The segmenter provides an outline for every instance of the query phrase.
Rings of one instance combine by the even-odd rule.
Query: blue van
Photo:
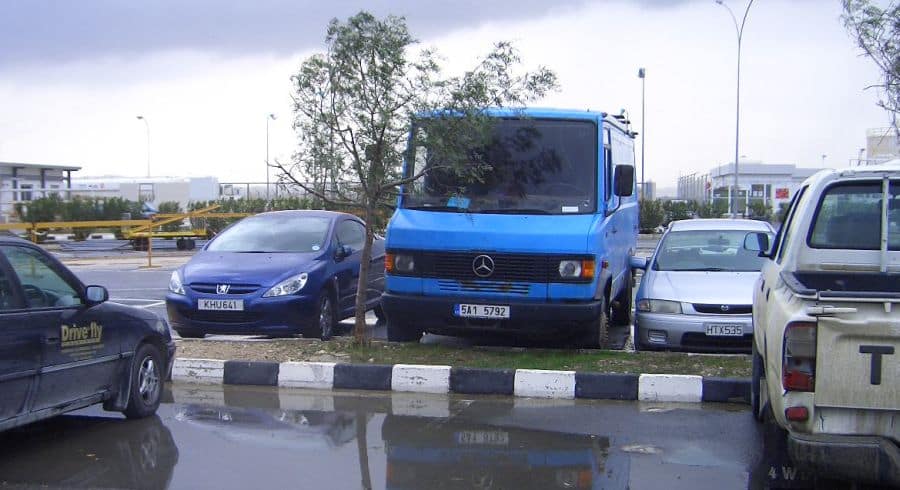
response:
[[[385,292],[381,300],[387,319],[388,340],[417,342],[425,332],[455,335],[490,332],[532,337],[568,337],[579,335],[589,347],[608,346],[608,324],[630,324],[633,280],[629,259],[635,250],[638,230],[638,200],[635,192],[633,134],[624,118],[600,112],[547,109],[491,110],[490,137],[477,139],[478,147],[470,150],[490,166],[475,179],[453,172],[425,147],[410,147],[404,170],[406,177],[428,170],[425,177],[403,187],[387,230]]]

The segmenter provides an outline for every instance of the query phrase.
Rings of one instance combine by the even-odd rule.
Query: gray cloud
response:
[[[529,18],[585,4],[592,0],[459,0],[439,2],[430,0],[319,1],[285,0],[188,0],[125,1],[117,0],[12,0],[0,2],[0,69],[13,65],[71,61],[104,57],[127,57],[174,49],[193,49],[227,55],[267,53],[284,54],[316,47],[321,44],[326,23],[333,17],[344,18],[363,8],[382,16],[389,13],[406,16],[415,35],[422,37],[486,22]],[[617,0],[650,8],[672,7],[693,0]]]

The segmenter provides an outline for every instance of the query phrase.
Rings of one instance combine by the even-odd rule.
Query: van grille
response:
[[[468,281],[438,280],[440,291],[451,292],[483,292],[524,295],[528,295],[530,289],[530,285],[526,283],[496,282],[492,281]]]
[[[497,253],[421,252],[416,254],[416,261],[423,277],[452,280],[471,283],[466,287],[479,288],[483,288],[485,283],[498,283],[497,288],[518,287],[513,283],[585,282],[589,280],[561,280],[558,275],[558,263],[561,258],[575,258],[571,256],[562,257],[549,255],[503,254]],[[473,261],[480,255],[487,255],[494,261],[494,272],[485,278],[477,276],[473,269]],[[507,292],[502,290],[497,292]]]

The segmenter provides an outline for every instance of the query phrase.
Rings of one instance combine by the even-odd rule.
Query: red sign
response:
[[[789,189],[787,188],[776,188],[775,193],[775,198],[778,199],[788,199],[790,195]]]

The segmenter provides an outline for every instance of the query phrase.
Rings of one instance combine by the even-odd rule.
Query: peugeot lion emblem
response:
[[[217,294],[227,294],[230,289],[230,285],[226,284],[217,284],[216,288]]]
[[[480,255],[474,258],[472,265],[473,271],[478,277],[485,278],[491,276],[494,271],[495,264],[492,258],[486,255]]]
[[[721,305],[720,308],[722,312],[727,312],[730,310],[730,306],[728,305]]]

